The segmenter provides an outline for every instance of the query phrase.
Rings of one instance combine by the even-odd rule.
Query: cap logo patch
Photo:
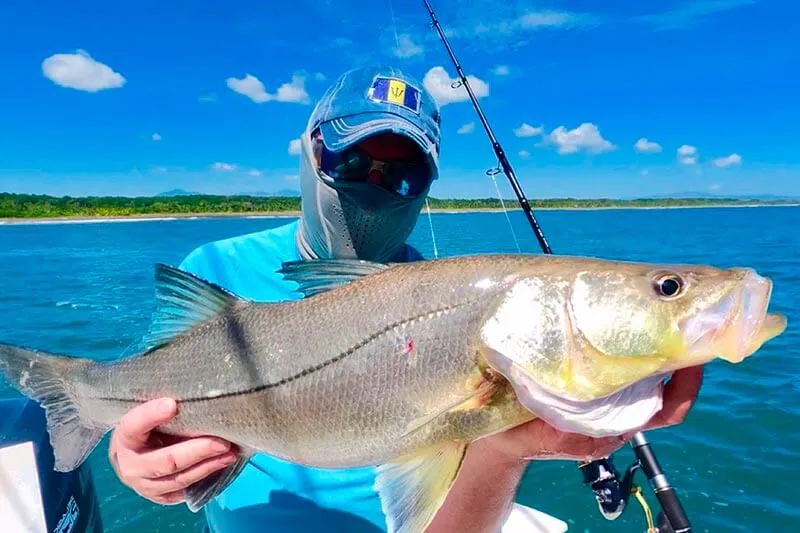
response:
[[[415,87],[401,80],[385,77],[377,76],[367,93],[368,98],[374,102],[394,104],[405,108],[415,113],[419,113],[420,107],[420,91]]]

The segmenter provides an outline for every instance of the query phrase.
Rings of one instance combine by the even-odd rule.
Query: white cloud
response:
[[[530,158],[530,152],[526,150],[520,150],[518,154],[522,159],[526,159]]]
[[[733,153],[725,157],[719,158],[713,160],[713,165],[719,168],[725,168],[736,165],[740,165],[742,161],[742,157],[737,153]]]
[[[662,146],[656,142],[650,141],[644,137],[637,140],[634,146],[636,151],[642,153],[657,153],[662,151]]]
[[[458,102],[469,101],[469,96],[464,86],[459,86],[458,89],[453,89],[451,84],[457,80],[450,77],[446,70],[441,66],[437,66],[430,69],[424,77],[423,82],[424,86],[433,96],[440,106]],[[468,74],[467,79],[476,98],[481,98],[489,95],[489,87],[487,83],[480,79],[474,76]]]
[[[755,4],[757,0],[696,0],[691,2],[680,3],[676,7],[660,13],[636,17],[632,19],[651,24],[658,30],[671,30],[687,28],[706,18],[719,13],[743,6]]]
[[[687,166],[692,166],[697,164],[697,148],[693,146],[684,144],[677,149],[677,153],[680,163]]]
[[[548,28],[555,28],[575,25],[579,19],[578,15],[572,13],[561,11],[534,11],[525,14],[518,19],[519,25],[523,28],[529,29]]]
[[[541,127],[534,127],[526,123],[522,123],[520,127],[513,129],[515,136],[520,137],[531,137],[542,134],[545,128]]]
[[[640,171],[640,175],[643,177],[645,177],[649,175],[649,171],[648,169],[644,169]]]
[[[256,169],[253,169],[248,172],[248,174],[249,176],[258,177],[262,175],[262,172]]]
[[[616,148],[612,143],[603,138],[597,126],[592,123],[583,123],[574,129],[568,130],[563,126],[559,126],[548,135],[547,140],[558,147],[558,153],[562,155],[571,154],[583,151],[592,154],[597,154],[610,151]]]
[[[248,73],[244,77],[240,79],[233,77],[227,78],[226,83],[230,89],[249,98],[256,103],[262,103],[270,101],[307,104],[311,102],[308,94],[305,89],[305,76],[298,74],[293,75],[292,81],[284,83],[280,86],[275,94],[268,93],[263,83],[256,77]]]
[[[316,72],[314,76],[315,80],[318,81],[325,81],[327,78],[324,73],[320,72]]]
[[[160,141],[162,140],[162,136],[161,135],[157,133],[153,133],[151,138],[152,138],[153,141]]]
[[[586,13],[578,13],[566,11],[543,10],[539,11],[530,11],[515,18],[498,19],[488,22],[478,23],[470,32],[462,29],[451,30],[456,36],[466,36],[475,35],[479,36],[510,35],[523,31],[536,31],[548,29],[566,29],[596,25],[600,23],[600,18],[594,15]]]
[[[299,155],[301,152],[301,141],[298,137],[298,139],[294,139],[289,142],[288,149],[288,153],[291,155]]]
[[[474,122],[470,122],[461,126],[457,131],[458,134],[467,134],[472,133],[475,129],[475,124]]]
[[[497,76],[508,76],[510,73],[510,68],[506,65],[497,65],[493,70],[493,74]]]
[[[284,102],[301,103],[306,104],[310,103],[310,98],[305,89],[305,77],[297,74],[292,76],[292,81],[282,84],[279,88],[275,99],[279,102]]]
[[[718,183],[714,183],[709,187],[711,191],[717,191],[721,189],[721,185]]]
[[[95,60],[85,50],[77,50],[77,53],[59,53],[51,55],[43,61],[41,66],[43,75],[58,85],[67,88],[89,92],[97,92],[101,90],[120,88],[128,81],[120,74],[107,65]]]
[[[394,55],[399,58],[408,58],[424,54],[424,48],[413,41],[412,37],[409,33],[404,33],[397,36],[397,45],[392,50]]]
[[[270,100],[272,95],[268,94],[262,82],[256,77],[248,73],[244,78],[240,79],[229,77],[226,81],[227,86],[232,90],[249,98],[257,103],[262,103]]]
[[[216,162],[211,166],[212,170],[223,172],[230,172],[235,170],[239,167],[235,164],[224,162]]]

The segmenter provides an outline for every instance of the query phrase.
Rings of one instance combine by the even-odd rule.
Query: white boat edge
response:
[[[499,533],[565,533],[568,529],[568,524],[558,518],[532,508],[514,502],[512,510],[507,520]]]
[[[29,441],[0,448],[0,521],[5,531],[10,531],[30,533],[46,533],[47,529],[33,442]]]

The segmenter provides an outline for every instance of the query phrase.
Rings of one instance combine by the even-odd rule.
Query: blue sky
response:
[[[46,3],[15,0],[0,3],[0,191],[80,195],[147,195],[178,187],[212,194],[295,189],[298,160],[290,148],[323,90],[345,69],[368,62],[394,63],[423,79],[443,105],[442,177],[432,190],[435,196],[497,196],[485,171],[497,162],[470,102],[449,89],[448,78],[456,75],[420,1],[296,0],[290,4],[271,2],[163,2],[149,1]],[[465,72],[476,78],[473,87],[528,196],[624,196],[690,191],[800,195],[800,152],[798,146],[800,71],[795,23],[800,9],[793,0],[666,0],[662,2],[508,1],[475,0],[469,4],[432,1]],[[497,181],[505,197],[513,195],[501,173]]]

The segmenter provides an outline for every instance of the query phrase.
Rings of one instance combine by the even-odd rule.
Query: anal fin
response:
[[[226,489],[240,473],[249,460],[250,455],[240,455],[237,461],[228,467],[218,471],[197,482],[185,489],[186,504],[192,512],[197,512]]]
[[[443,503],[458,474],[467,449],[466,443],[452,440],[440,442],[396,459],[377,468],[377,477],[375,487],[380,496],[382,509],[387,518],[387,533],[423,533]]]

